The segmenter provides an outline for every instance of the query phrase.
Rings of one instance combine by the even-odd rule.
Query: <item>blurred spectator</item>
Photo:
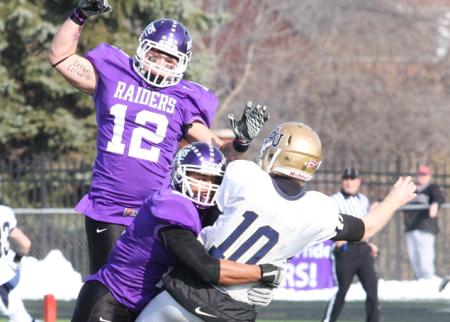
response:
[[[335,269],[338,286],[337,292],[328,304],[323,322],[337,321],[341,311],[345,303],[345,297],[355,275],[358,277],[367,295],[366,302],[366,321],[375,322],[379,322],[378,281],[374,266],[374,259],[378,254],[378,247],[366,240],[356,242],[336,241],[333,253],[335,260]],[[339,207],[340,213],[350,215],[361,219],[365,217],[369,210],[369,199],[364,194],[360,192],[361,180],[358,169],[353,168],[346,168],[342,174],[341,191],[333,195],[332,197]]]
[[[22,257],[28,254],[31,247],[31,242],[27,236],[17,227],[17,221],[14,213],[11,208],[0,205],[0,291],[0,311],[9,317],[9,322],[26,322],[35,321],[27,312],[21,299],[14,290],[18,283],[20,278],[20,270],[19,264]]]
[[[432,172],[431,168],[425,165],[421,165],[417,171],[417,179],[416,183],[417,187],[417,197],[411,201],[408,205],[422,205],[428,207],[425,209],[404,210],[404,221],[405,227],[407,248],[410,260],[416,279],[424,278],[429,279],[435,277],[435,268],[434,264],[435,254],[435,238],[438,232],[438,223],[437,216],[439,207],[444,201],[444,197],[438,186],[431,182],[432,176]]]

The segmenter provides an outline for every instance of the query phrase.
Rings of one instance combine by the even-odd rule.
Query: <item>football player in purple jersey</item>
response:
[[[71,85],[92,97],[95,104],[98,128],[97,143],[97,155],[93,168],[91,188],[88,194],[76,205],[75,209],[84,214],[89,250],[90,272],[95,272],[105,263],[116,240],[133,219],[145,198],[159,190],[161,186],[168,184],[170,164],[181,140],[186,139],[190,142],[198,141],[212,143],[220,147],[228,158],[236,157],[235,152],[243,153],[268,118],[266,107],[248,102],[242,117],[238,122],[231,114],[229,118],[236,140],[226,144],[211,132],[209,128],[216,112],[217,98],[210,90],[198,84],[182,79],[191,57],[192,40],[189,32],[180,22],[170,19],[160,19],[149,24],[139,37],[139,43],[135,56],[131,57],[116,47],[103,43],[82,56],[76,54],[79,40],[84,24],[89,16],[101,14],[112,9],[106,0],[80,0],[72,14],[62,25],[53,40],[48,55],[49,62]]]
[[[260,281],[268,285],[273,286],[279,283],[282,275],[281,269],[271,264],[255,265],[240,264],[229,260],[212,258],[196,237],[206,223],[214,220],[208,212],[215,203],[216,193],[224,175],[226,163],[224,155],[213,145],[199,142],[188,145],[180,150],[174,159],[171,180],[171,187],[162,188],[146,200],[132,223],[118,240],[107,263],[96,273],[88,277],[80,292],[71,322],[111,321],[118,322],[133,321],[149,301],[162,290],[156,285],[170,266],[181,265],[203,281],[216,284],[231,285]]]

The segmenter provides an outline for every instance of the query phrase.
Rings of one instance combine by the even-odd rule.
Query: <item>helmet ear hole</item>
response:
[[[292,135],[289,135],[288,139],[287,140],[287,144],[290,145],[291,143]]]

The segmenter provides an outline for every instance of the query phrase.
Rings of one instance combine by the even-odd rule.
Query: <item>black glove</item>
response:
[[[241,120],[237,121],[232,113],[227,114],[230,121],[231,127],[239,145],[248,146],[251,141],[257,136],[265,122],[269,119],[269,115],[267,111],[267,107],[259,104],[254,105],[250,100],[246,104]]]
[[[107,0],[79,0],[77,7],[81,12],[83,14],[87,17],[94,15],[98,15],[108,11],[112,10],[112,7],[109,5]]]
[[[112,7],[108,4],[108,0],[79,0],[78,4],[70,17],[72,21],[79,25],[83,25],[88,17],[94,15],[98,15],[108,11],[112,10]]]
[[[20,263],[20,262],[22,259],[24,255],[19,255],[21,254],[16,253],[14,259],[12,260],[16,263]]]
[[[282,281],[284,273],[283,268],[270,264],[261,264],[260,266],[259,264],[261,271],[261,277],[260,281],[270,287],[275,288],[279,286]]]

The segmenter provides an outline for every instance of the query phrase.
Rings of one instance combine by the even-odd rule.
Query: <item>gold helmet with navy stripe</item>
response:
[[[262,169],[268,173],[290,177],[306,182],[312,179],[316,171],[320,167],[322,156],[322,150],[320,138],[316,132],[306,124],[298,122],[288,122],[280,125],[271,131],[270,135],[266,138],[260,152],[259,162]]]

